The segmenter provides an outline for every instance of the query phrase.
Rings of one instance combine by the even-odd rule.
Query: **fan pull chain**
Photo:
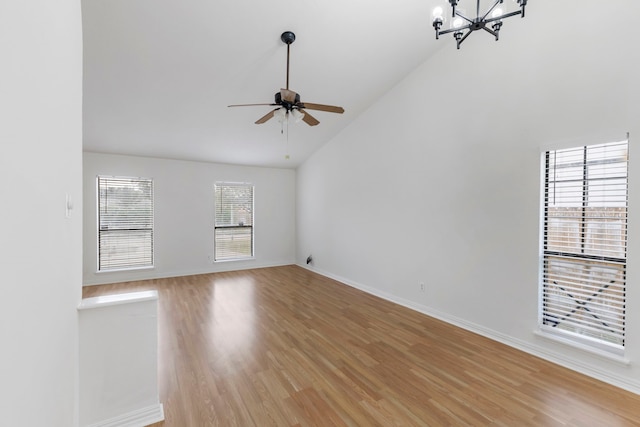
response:
[[[287,125],[286,143],[286,147],[285,160],[289,160],[290,159],[289,152],[289,124],[288,115],[286,119]]]

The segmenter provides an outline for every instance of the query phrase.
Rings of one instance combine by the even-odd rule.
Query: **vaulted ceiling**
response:
[[[431,24],[431,11],[436,4],[449,4],[443,0],[288,0],[83,0],[84,64],[84,149],[88,151],[260,166],[294,168],[344,128],[393,86],[440,48],[456,49],[450,37],[436,42]],[[321,124],[313,127],[300,123],[283,126],[274,119],[260,126],[253,123],[269,111],[270,107],[227,108],[230,103],[271,103],[275,93],[285,86],[286,46],[280,39],[281,32],[292,30],[297,38],[291,46],[290,88],[301,94],[303,101],[344,106],[344,115],[312,111]]]

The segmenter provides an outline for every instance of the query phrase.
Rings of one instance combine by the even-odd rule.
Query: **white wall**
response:
[[[483,32],[471,35],[458,52],[451,37],[441,38],[442,50],[416,70],[297,170],[297,262],[303,266],[309,253],[314,255],[314,270],[412,307],[640,393],[640,290],[637,285],[640,279],[640,159],[635,156],[640,138],[640,92],[637,81],[640,65],[634,20],[640,10],[636,2],[623,1],[607,2],[607,8],[617,13],[604,24],[600,1],[568,1],[530,2],[525,20],[514,18],[505,21],[499,43]],[[533,335],[536,328],[539,260],[540,152],[550,144],[566,145],[568,139],[580,144],[622,138],[631,131],[627,356],[634,364],[627,366]],[[426,292],[418,290],[421,281],[426,282]]]
[[[51,426],[66,427],[77,425],[78,353],[78,332],[77,309],[81,292],[81,247],[82,195],[81,191],[82,45],[80,1],[75,0],[3,1],[0,7],[0,124],[0,225],[0,347],[0,424],[15,427]],[[65,216],[66,193],[76,203],[70,219]]]
[[[295,170],[263,168],[91,153],[84,153],[84,285],[174,276],[292,264],[295,260]],[[151,270],[142,270],[96,273],[96,175],[133,176],[154,178],[154,246],[155,268]],[[255,259],[251,260],[213,263],[208,258],[213,255],[214,185],[216,181],[239,182],[249,182],[255,185],[254,202]]]

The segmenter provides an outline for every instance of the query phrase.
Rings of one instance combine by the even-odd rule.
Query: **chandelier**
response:
[[[496,0],[490,8],[482,15],[480,8],[480,0],[477,0],[476,18],[470,18],[464,15],[464,11],[457,10],[459,0],[448,0],[452,8],[452,17],[451,28],[444,30],[440,30],[445,22],[444,9],[440,6],[435,7],[432,14],[433,20],[433,24],[436,34],[436,40],[442,34],[453,33],[458,49],[464,40],[473,32],[477,30],[484,30],[493,35],[497,42],[499,38],[499,33],[503,19],[519,15],[524,19],[527,0],[512,0],[519,5],[519,10],[506,13],[499,5],[503,4],[504,0]]]

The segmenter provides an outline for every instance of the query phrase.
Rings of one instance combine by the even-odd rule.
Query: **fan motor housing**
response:
[[[300,103],[300,96],[297,92],[295,96],[295,101],[294,103],[290,103],[282,100],[281,92],[277,92],[275,95],[275,104],[281,105],[285,107],[288,111],[289,110],[295,105],[299,103]]]

